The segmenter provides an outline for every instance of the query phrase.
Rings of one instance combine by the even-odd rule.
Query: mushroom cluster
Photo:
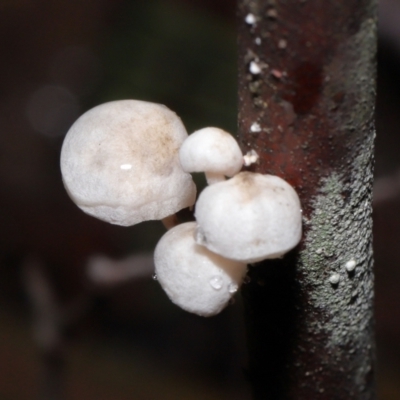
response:
[[[242,283],[247,271],[247,264],[270,258],[281,257],[296,246],[301,238],[301,210],[299,198],[292,187],[280,177],[249,172],[240,172],[244,164],[248,165],[249,157],[244,156],[232,135],[218,128],[205,128],[188,135],[179,117],[163,105],[134,100],[122,100],[103,104],[86,112],[72,126],[65,137],[61,154],[61,170],[65,187],[72,200],[85,212],[107,222],[127,226],[147,220],[160,219],[169,229],[156,246],[154,257],[156,273],[159,282],[172,302],[184,309],[202,316],[210,316],[218,313],[227,305]],[[201,193],[195,207],[195,222],[176,225],[174,215],[180,209],[193,206],[196,196],[196,188],[191,176],[192,172],[205,172],[208,185]]]

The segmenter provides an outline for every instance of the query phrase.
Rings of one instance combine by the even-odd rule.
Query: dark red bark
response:
[[[374,124],[376,22],[376,3],[370,0],[240,0],[238,4],[239,34],[239,135],[244,152],[254,149],[261,158],[251,170],[282,176],[296,188],[301,198],[304,217],[304,234],[302,244],[282,260],[269,261],[250,268],[251,283],[243,288],[249,339],[249,376],[256,399],[373,399],[375,395],[373,379],[373,326],[372,309],[373,287],[371,235],[371,198]],[[357,262],[356,270],[348,272],[345,266],[352,258]],[[334,273],[339,275],[340,283],[334,286],[328,280]]]

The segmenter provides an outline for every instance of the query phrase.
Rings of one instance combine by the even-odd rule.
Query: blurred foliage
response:
[[[125,98],[135,98],[165,104],[181,117],[189,132],[205,126],[218,126],[232,132],[236,132],[236,40],[234,27],[201,10],[195,10],[177,2],[157,0],[145,2],[130,1],[123,4],[119,20],[114,25],[114,29],[110,36],[104,39],[105,45],[104,53],[105,79],[96,96],[101,102]]]
[[[109,34],[103,38],[103,46],[100,54],[104,71],[103,82],[90,100],[91,105],[119,99],[132,98],[164,104],[180,116],[189,133],[206,126],[217,126],[235,135],[237,126],[236,36],[234,26],[201,8],[194,8],[176,1],[154,0],[146,2],[132,0],[123,2],[121,8]],[[200,192],[205,185],[204,174],[195,174],[194,178]],[[160,232],[156,229],[154,233],[158,238]]]

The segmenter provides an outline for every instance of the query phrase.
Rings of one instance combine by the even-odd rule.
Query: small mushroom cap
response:
[[[182,167],[186,172],[210,172],[223,175],[230,177],[236,174],[241,170],[243,163],[243,156],[238,144],[232,135],[218,128],[208,127],[199,130],[191,134],[184,142],[181,147],[179,154]]]
[[[160,240],[156,247],[154,257],[157,279],[172,302],[187,311],[203,316],[211,316],[219,313],[228,304],[230,299],[238,289],[246,272],[246,264],[226,259],[211,252],[206,248],[195,243],[194,237],[196,222],[189,222],[177,226],[168,231]]]
[[[142,221],[162,219],[186,207],[193,205],[195,201],[196,188],[190,174],[183,172],[179,162],[179,148],[188,135],[179,117],[165,106],[137,100],[123,100],[102,104],[83,114],[72,126],[65,137],[61,154],[61,170],[65,187],[72,200],[85,212],[107,222],[126,226],[136,224]]]
[[[256,262],[269,258],[278,258],[296,246],[300,242],[302,231],[302,222],[300,202],[296,192],[287,182],[276,176],[247,172],[241,172],[231,179],[206,187],[200,195],[196,205],[195,214],[198,225],[196,241],[210,250],[223,256],[248,263]]]

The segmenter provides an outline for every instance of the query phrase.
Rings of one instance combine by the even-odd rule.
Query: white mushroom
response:
[[[300,241],[302,229],[302,219],[299,199],[294,189],[284,180],[276,176],[247,172],[241,172],[231,179],[206,187],[200,195],[196,205],[195,214],[198,225],[196,237],[197,243],[205,246],[210,250],[223,256],[247,263],[257,262],[269,258],[278,258],[296,246]]]
[[[195,201],[196,188],[190,175],[182,170],[179,160],[179,147],[188,135],[179,117],[165,106],[137,100],[123,100],[102,104],[83,114],[72,126],[65,137],[61,154],[61,169],[66,190],[74,202],[85,212],[102,220],[119,225],[133,225],[145,220],[163,219],[186,207],[193,205]]]
[[[182,167],[186,172],[204,172],[208,183],[210,184],[225,180],[225,176],[232,177],[241,170],[243,163],[243,155],[236,140],[228,133],[219,128],[209,127],[198,130],[191,134],[184,142],[181,147],[179,154]]]
[[[195,243],[194,234],[196,226],[196,222],[189,222],[177,226],[168,231],[160,240],[156,247],[154,257],[157,279],[172,302],[187,311],[203,316],[211,316],[220,312],[228,303],[241,284],[246,271],[246,264],[226,259],[211,252],[206,248]]]

